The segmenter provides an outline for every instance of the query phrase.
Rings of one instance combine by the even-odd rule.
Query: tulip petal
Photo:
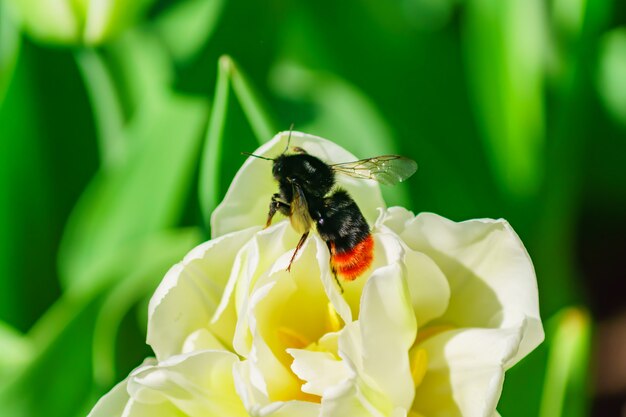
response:
[[[451,330],[436,335],[422,343],[420,347],[425,349],[429,356],[428,369],[423,380],[417,389],[413,407],[414,411],[425,416],[434,417],[462,416],[467,417],[491,417],[496,413],[495,408],[501,393],[506,366],[518,352],[518,348],[523,334],[525,325],[517,328]]]
[[[349,296],[351,289],[347,289],[348,294],[345,295],[341,293],[339,288],[329,266],[330,260],[330,256],[326,244],[319,238],[315,240],[317,247],[316,255],[320,273],[320,278],[327,296],[338,315],[342,319],[344,323],[350,323],[352,320],[352,311],[350,306],[346,300]]]
[[[330,352],[321,352],[302,349],[287,349],[288,353],[294,358],[291,368],[300,379],[307,382],[302,387],[302,391],[322,397],[325,391],[330,388],[340,384],[355,376],[343,362]]]
[[[267,274],[268,269],[272,267],[276,260],[291,248],[295,247],[298,237],[285,221],[266,229],[262,230],[255,234],[252,239],[243,246],[235,260],[230,277],[226,286],[220,302],[212,318],[210,327],[221,339],[231,341],[236,345],[235,351],[244,356],[249,348],[251,340],[247,331],[249,314],[247,313],[249,297],[260,277]]]
[[[407,223],[400,235],[410,247],[431,257],[447,277],[451,291],[450,303],[446,312],[439,320],[443,323],[459,327],[479,327],[494,328],[523,327],[524,331],[519,350],[506,365],[510,367],[535,348],[543,339],[544,335],[539,312],[536,278],[531,260],[519,238],[506,221],[485,219],[456,223],[434,214],[424,213]]]
[[[236,254],[257,229],[251,228],[203,243],[191,251],[184,260],[170,269],[150,300],[147,342],[151,345],[158,359],[162,360],[172,355],[182,352],[185,341],[190,334],[199,329],[208,328],[209,321],[218,303],[227,280]]]
[[[363,350],[363,372],[376,383],[377,388],[395,405],[408,409],[413,401],[414,391],[414,385],[412,379],[408,353],[415,339],[417,331],[417,325],[406,283],[400,265],[393,264],[386,267],[378,269],[368,281],[363,292],[361,312],[358,320],[360,324]]]
[[[431,258],[420,252],[411,249],[406,247],[404,261],[407,278],[408,287],[414,312],[419,326],[423,326],[432,320],[439,317],[445,312],[448,307],[450,298],[450,287],[444,274],[436,263]]]
[[[87,417],[107,417],[122,416],[125,408],[130,400],[130,397],[126,390],[128,379],[125,379],[110,390],[107,394],[100,398]]]
[[[363,392],[363,388],[353,381],[347,381],[339,386],[334,388],[322,399],[322,403],[320,417],[352,416],[365,417],[388,417],[372,405],[366,393]]]
[[[143,366],[132,372],[129,378],[127,389],[133,400],[144,405],[154,405],[166,410],[169,405],[178,409],[181,415],[192,417],[248,416],[241,400],[237,395],[234,385],[232,368],[238,360],[235,354],[223,351],[213,351],[209,350],[174,356],[153,366]]]
[[[272,174],[272,162],[252,157],[249,157],[237,173],[222,202],[214,211],[211,218],[211,228],[213,238],[233,231],[257,225],[263,225],[266,221],[269,203],[272,195],[279,190]],[[291,134],[290,147],[300,147],[328,164],[355,161],[356,157],[334,143],[322,138],[294,131],[292,132],[281,132],[253,153],[257,155],[274,158],[282,153],[285,149],[289,135]],[[337,175],[337,185],[345,189],[357,203],[363,214],[371,225],[377,219],[377,208],[385,206],[378,184],[371,180],[356,179],[345,175]]]
[[[292,416],[305,417],[315,417],[319,416],[319,404],[311,402],[295,400],[287,401],[270,401],[267,394],[256,388],[255,375],[250,361],[246,360],[241,362],[236,363],[233,370],[234,374],[235,387],[246,408],[250,416],[277,417],[288,417]]]
[[[201,328],[191,333],[186,339],[183,345],[182,353],[189,353],[201,350],[226,350],[225,346],[217,339],[215,335],[205,328]]]
[[[414,220],[415,216],[412,212],[403,207],[393,206],[385,210],[381,210],[375,225],[375,229],[380,230],[387,228],[399,235],[405,230],[407,224]]]
[[[303,401],[287,401],[285,402],[281,402],[273,403],[271,406],[261,409],[257,416],[261,417],[319,417],[320,411],[320,404]]]

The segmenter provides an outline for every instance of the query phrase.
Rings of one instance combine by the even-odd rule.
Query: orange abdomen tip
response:
[[[335,273],[343,279],[347,281],[353,281],[371,266],[373,259],[374,240],[371,234],[363,240],[350,249],[343,251],[336,250],[335,245],[331,243],[331,266]]]

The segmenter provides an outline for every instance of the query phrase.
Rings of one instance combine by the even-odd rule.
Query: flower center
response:
[[[283,325],[276,328],[276,337],[280,354],[276,355],[285,366],[285,368],[290,370],[295,381],[296,379],[301,391],[294,396],[292,390],[289,398],[280,398],[280,400],[288,400],[295,399],[319,403],[322,399],[317,395],[310,394],[302,391],[302,387],[306,382],[301,379],[290,369],[294,359],[286,353],[287,349],[291,348],[322,352],[327,352],[335,356],[339,360],[337,355],[336,348],[332,348],[332,342],[329,346],[327,338],[321,339],[326,335],[330,334],[331,338],[336,339],[332,335],[339,331],[343,326],[343,322],[332,304],[328,302],[326,312],[320,320],[323,325],[322,334],[307,334],[300,330],[288,325]]]

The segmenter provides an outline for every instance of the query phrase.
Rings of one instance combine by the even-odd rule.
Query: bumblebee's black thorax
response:
[[[319,159],[309,154],[294,154],[290,155],[282,155],[276,158],[273,165],[273,176],[279,183],[281,194],[290,202],[293,196],[292,183],[296,183],[304,192],[308,197],[317,198],[322,198],[329,193],[335,182],[333,170],[325,163]]]

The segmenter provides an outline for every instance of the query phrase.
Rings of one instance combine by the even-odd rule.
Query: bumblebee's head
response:
[[[296,153],[287,155],[283,154],[276,158],[273,165],[272,174],[277,181],[285,185],[295,183],[310,195],[317,196],[323,196],[328,193],[334,182],[334,173],[328,165],[316,157],[305,153]]]

